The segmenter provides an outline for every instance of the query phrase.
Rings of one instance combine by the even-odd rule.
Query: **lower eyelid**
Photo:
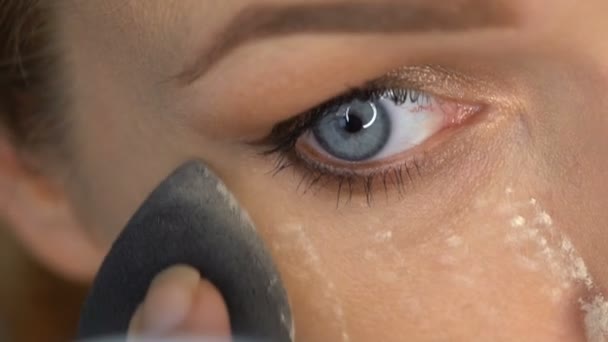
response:
[[[400,198],[409,193],[423,181],[427,176],[431,175],[444,164],[456,160],[455,152],[460,149],[453,146],[445,150],[439,146],[441,152],[437,154],[432,151],[428,151],[421,149],[412,152],[407,157],[396,160],[389,166],[384,163],[362,167],[354,165],[349,168],[336,166],[326,163],[322,163],[298,152],[291,155],[279,155],[273,173],[277,177],[283,170],[294,169],[294,174],[301,178],[297,182],[296,191],[300,191],[304,194],[311,192],[319,195],[321,189],[328,190],[330,194],[337,195],[337,207],[341,207],[342,198],[347,197],[349,202],[357,200],[361,194],[370,207],[376,190],[384,191],[388,200],[390,193],[395,193]]]

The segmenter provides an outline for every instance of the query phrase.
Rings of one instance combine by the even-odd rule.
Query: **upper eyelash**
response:
[[[388,199],[388,188],[387,183],[390,181],[395,184],[399,197],[404,195],[406,188],[406,183],[413,183],[415,176],[421,177],[420,166],[415,158],[400,165],[391,167],[365,175],[360,175],[355,173],[341,174],[330,171],[328,167],[306,161],[295,152],[295,146],[299,138],[312,127],[323,116],[336,111],[344,104],[354,100],[371,101],[387,98],[399,105],[409,101],[413,103],[427,104],[431,102],[431,95],[423,91],[402,88],[392,89],[375,87],[366,89],[355,89],[285,122],[281,123],[274,127],[270,135],[265,141],[270,148],[262,153],[266,155],[276,155],[275,166],[271,173],[273,177],[290,168],[301,168],[304,172],[297,188],[299,191],[304,184],[304,194],[321,183],[323,179],[336,181],[337,187],[337,207],[339,207],[344,187],[348,184],[348,203],[352,198],[356,182],[361,181],[369,207],[373,199],[373,184],[379,176],[382,182],[382,186]]]

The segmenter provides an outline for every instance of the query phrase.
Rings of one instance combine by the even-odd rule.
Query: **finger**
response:
[[[231,334],[228,310],[221,294],[209,281],[203,280],[199,283],[198,289],[188,315],[186,319],[178,329],[180,333],[185,334],[185,336],[205,336],[228,339]]]
[[[161,337],[172,331],[185,320],[189,312],[198,289],[201,279],[197,270],[187,266],[175,266],[164,271],[155,278],[151,284],[145,299],[136,313],[133,318],[132,326],[134,327],[133,333],[137,335]]]

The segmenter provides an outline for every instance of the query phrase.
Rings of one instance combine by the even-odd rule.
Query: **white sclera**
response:
[[[425,97],[421,95],[419,103],[414,103],[409,100],[402,104],[396,104],[393,100],[386,98],[380,100],[379,103],[387,112],[391,120],[391,131],[389,139],[383,149],[374,157],[370,161],[384,159],[407,151],[423,143],[442,129],[445,121],[445,114],[441,109],[439,104],[430,96]]]

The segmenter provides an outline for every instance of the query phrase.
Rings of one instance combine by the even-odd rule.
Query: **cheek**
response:
[[[290,206],[282,213],[254,206],[252,214],[266,238],[282,273],[291,298],[299,337],[329,340],[397,340],[405,333],[413,339],[438,338],[486,339],[575,340],[584,339],[584,315],[589,316],[588,329],[596,327],[603,305],[602,297],[592,298],[596,290],[583,262],[567,238],[537,200],[530,198],[520,198],[510,189],[497,201],[480,201],[477,207],[461,217],[448,220],[436,227],[437,232],[423,239],[411,235],[412,228],[403,217],[379,221],[377,213],[366,219],[350,220],[339,211],[330,217],[319,217],[305,207]]]
[[[424,214],[414,218],[416,210],[378,200],[371,209],[366,206],[335,209],[335,194],[326,196],[323,192],[303,194],[296,190],[298,177],[290,184],[268,174],[272,165],[262,166],[243,156],[240,160],[250,168],[229,166],[220,170],[230,188],[248,210],[272,252],[287,288],[293,308],[297,335],[300,340],[367,341],[371,340],[398,341],[406,334],[410,340],[584,340],[586,332],[600,336],[606,332],[606,306],[587,271],[585,264],[564,232],[572,232],[571,226],[558,214],[566,209],[544,197],[538,199],[526,189],[535,189],[522,179],[517,189],[486,189],[465,210],[452,210],[443,207],[454,203],[435,202]],[[247,175],[229,171],[235,170],[247,170]]]

